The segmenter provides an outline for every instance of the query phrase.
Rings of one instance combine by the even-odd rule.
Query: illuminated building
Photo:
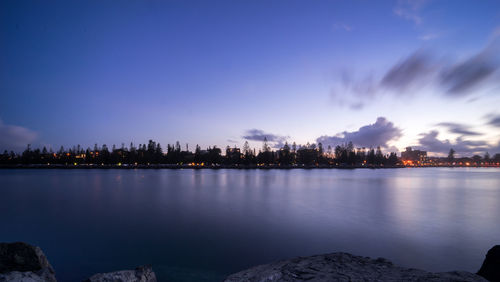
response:
[[[407,147],[405,151],[401,153],[401,159],[405,165],[422,165],[426,163],[427,159],[427,152],[425,151],[417,150],[413,150],[411,147]]]

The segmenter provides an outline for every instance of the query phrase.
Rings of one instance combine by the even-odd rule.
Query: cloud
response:
[[[458,154],[465,156],[475,154],[479,154],[481,155],[487,152],[493,153],[500,153],[500,142],[494,146],[485,141],[479,140],[470,140],[466,138],[470,137],[481,136],[482,133],[472,130],[470,126],[463,124],[451,122],[442,122],[435,125],[445,128],[447,131],[461,135],[453,140],[445,139],[447,140],[441,140],[438,138],[440,133],[438,130],[433,130],[429,132],[420,134],[421,137],[418,139],[420,147],[419,148],[435,154],[446,155],[452,147]],[[487,124],[500,127],[500,115],[489,114],[484,117],[488,120]]]
[[[447,128],[450,132],[463,135],[471,136],[475,136],[482,135],[482,133],[477,132],[470,129],[470,126],[465,125],[463,124],[448,122],[443,122],[436,125]]]
[[[12,125],[6,125],[0,118],[0,150],[15,150],[15,151],[24,149],[27,145],[31,143],[37,139],[38,135],[37,133],[29,129],[20,126]]]
[[[342,23],[337,23],[335,24],[334,24],[333,28],[336,32],[336,30],[341,30],[349,32],[353,30],[353,27],[349,25]]]
[[[379,117],[374,124],[372,124],[360,127],[357,131],[349,132],[345,131],[334,136],[322,136],[316,139],[316,143],[321,143],[325,146],[329,145],[334,146],[344,143],[351,142],[356,146],[363,147],[373,147],[380,146],[386,148],[388,147],[388,142],[390,141],[399,139],[402,135],[402,131],[391,122],[390,122],[384,117]]]
[[[262,130],[258,129],[249,129],[251,130],[247,130],[245,134],[242,138],[251,141],[262,141],[266,138],[269,143],[270,143],[272,147],[279,148],[283,146],[286,141],[289,137],[290,136],[285,136],[273,134],[271,133],[267,133]]]
[[[229,143],[238,143],[238,141],[231,139],[230,139],[225,140]]]
[[[428,51],[417,50],[409,56],[401,60],[395,64],[383,75],[381,79],[377,79],[373,73],[370,73],[361,78],[357,77],[351,72],[344,70],[340,73],[338,85],[340,89],[331,89],[331,96],[334,102],[340,106],[347,106],[354,110],[360,110],[368,103],[382,94],[387,92],[399,95],[408,95],[417,91],[427,84],[434,80],[433,76],[435,75],[439,66]]]
[[[434,130],[427,133],[422,133],[421,136],[423,136],[419,139],[420,149],[423,149],[429,152],[441,154],[447,154],[452,147],[456,152],[460,154],[483,153],[488,151],[493,152],[497,147],[493,147],[484,141],[474,141],[466,140],[462,137],[458,137],[453,142],[447,139],[445,140],[438,140],[439,131]]]
[[[430,152],[434,152],[443,153],[451,149],[452,145],[449,140],[442,141],[437,139],[439,132],[435,130],[428,133],[424,133],[420,135],[422,136],[419,140],[419,144],[426,150]]]
[[[338,106],[346,106],[352,109],[361,109],[367,104],[385,94],[395,97],[406,96],[421,92],[426,89],[435,95],[440,95],[450,98],[469,97],[478,92],[475,90],[489,89],[500,86],[500,78],[497,74],[500,67],[500,35],[491,38],[489,43],[481,50],[461,60],[445,60],[444,57],[429,50],[418,50],[395,63],[384,73],[380,76],[376,76],[372,72],[365,75],[354,75],[353,72],[341,71],[334,86],[331,90],[332,99]]]
[[[416,25],[418,25],[422,23],[422,19],[418,14],[413,11],[397,7],[393,9],[394,14],[407,20],[413,21]]]
[[[427,41],[438,38],[439,36],[438,34],[432,33],[427,33],[429,34],[425,34],[418,37],[418,39],[425,41]]]
[[[478,86],[495,72],[499,67],[499,55],[500,49],[493,43],[480,53],[471,57],[448,68],[444,69],[441,73],[441,84],[446,87],[449,94],[456,95],[464,95],[468,93],[467,91],[472,89]]]
[[[393,13],[398,16],[406,20],[413,21],[415,25],[420,25],[423,21],[421,16],[420,15],[420,11],[421,9],[427,1],[425,0],[399,0],[397,6],[393,9]]]
[[[278,135],[277,135],[270,133],[266,133],[262,130],[256,129],[246,130],[246,135],[243,136],[244,139],[252,141],[263,141],[266,137],[268,142],[274,142],[280,140],[281,138],[285,138],[285,137]]]
[[[389,88],[400,91],[407,90],[419,82],[421,82],[432,73],[435,68],[434,63],[430,55],[422,51],[418,51],[391,67],[381,80],[380,85]]]
[[[367,75],[361,79],[355,78],[352,73],[344,69],[340,74],[340,82],[342,89],[331,89],[330,94],[332,101],[336,104],[340,106],[347,106],[354,110],[360,110],[364,108],[366,102],[374,98],[378,91],[378,83],[372,74]]]
[[[500,127],[500,115],[488,115],[489,119],[488,124],[496,127]]]

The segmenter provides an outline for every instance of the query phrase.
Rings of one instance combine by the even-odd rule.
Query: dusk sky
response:
[[[0,1],[0,149],[22,150],[28,144],[57,148],[80,144],[86,148],[98,144],[145,143],[152,138],[164,146],[177,140],[193,149],[195,145],[240,146],[248,139],[254,147],[260,148],[265,135],[275,147],[286,141],[299,144],[322,142],[324,146],[353,141],[356,146],[382,146],[385,151],[403,150],[407,146],[428,150],[431,155],[446,154],[452,146],[460,155],[500,153],[500,1],[236,1]]]

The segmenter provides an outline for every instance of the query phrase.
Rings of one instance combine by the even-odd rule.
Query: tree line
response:
[[[259,151],[250,147],[247,141],[241,149],[227,146],[223,156],[221,147],[213,146],[203,149],[197,144],[194,151],[190,151],[186,143],[184,150],[179,142],[168,144],[165,152],[160,144],[150,139],[148,143],[135,146],[132,142],[128,147],[123,144],[119,147],[114,145],[110,148],[106,145],[98,146],[97,144],[92,148],[83,149],[80,145],[67,149],[62,146],[55,152],[47,147],[32,149],[30,145],[21,153],[4,151],[0,156],[0,164],[55,164],[72,165],[89,164],[98,165],[102,164],[111,165],[135,165],[168,164],[181,165],[192,164],[200,166],[220,165],[265,166],[273,165],[286,166],[298,165],[311,166],[317,166],[321,165],[332,166],[393,166],[400,163],[396,153],[383,154],[381,148],[355,148],[351,142],[333,147],[329,146],[325,149],[321,143],[300,145],[286,143],[280,147],[273,150],[265,138],[262,147]]]
[[[475,164],[486,163],[486,164],[495,163],[499,163],[500,161],[500,153],[497,153],[493,156],[489,156],[491,155],[487,152],[482,156],[478,155],[474,155],[471,157],[466,157],[456,158],[455,155],[456,152],[452,147],[449,151],[448,156],[444,159],[446,160],[450,163],[463,162],[467,162],[467,161],[471,162]]]

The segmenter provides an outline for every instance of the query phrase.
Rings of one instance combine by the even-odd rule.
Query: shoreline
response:
[[[118,165],[110,164],[78,164],[74,165],[64,164],[24,164],[6,165],[0,165],[0,169],[235,169],[239,170],[260,169],[283,169],[287,170],[294,169],[383,169],[406,168],[478,168],[500,168],[500,166],[441,166],[437,165],[433,166],[406,166],[402,165],[388,166],[375,166],[371,165],[367,166],[361,165],[356,165],[352,166],[348,165],[294,165],[290,166],[270,165],[208,165],[168,164],[129,164],[122,164]]]

